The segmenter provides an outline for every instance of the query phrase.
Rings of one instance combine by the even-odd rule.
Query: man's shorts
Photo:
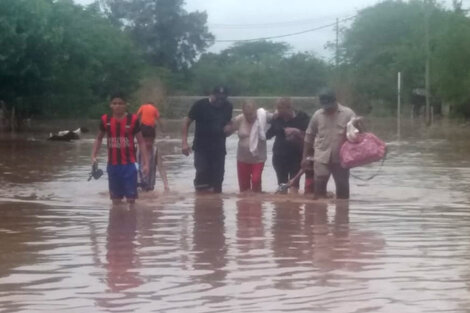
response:
[[[138,195],[137,192],[137,171],[136,166],[133,162],[132,164],[120,165],[112,165],[108,164],[107,168],[110,197],[112,199],[121,199],[125,197],[128,199],[136,199]]]
[[[141,125],[141,132],[143,137],[148,138],[155,138],[156,134],[156,132],[155,127],[154,127],[147,125]]]

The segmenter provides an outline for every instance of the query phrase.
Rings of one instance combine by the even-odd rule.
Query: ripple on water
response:
[[[0,307],[8,312],[252,312],[469,312],[470,302],[470,203],[468,195],[470,175],[467,147],[454,149],[459,144],[447,141],[412,141],[391,145],[389,157],[376,179],[367,183],[352,179],[352,201],[323,203],[273,196],[236,198],[235,139],[229,139],[226,174],[226,196],[194,198],[192,191],[193,168],[191,159],[174,154],[166,157],[172,193],[164,195],[157,192],[141,195],[135,211],[110,210],[105,177],[97,181],[86,182],[92,140],[65,146],[37,141],[2,147],[0,163],[7,166],[0,176],[0,261]],[[275,190],[275,178],[269,161],[264,174],[265,191]],[[352,171],[357,175],[366,177],[377,170],[377,165]],[[168,141],[164,151],[178,151],[178,142]],[[20,154],[21,167],[15,167],[12,152]],[[35,161],[34,154],[41,152],[46,160]]]

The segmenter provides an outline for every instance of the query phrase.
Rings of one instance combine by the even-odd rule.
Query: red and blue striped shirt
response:
[[[108,156],[108,163],[113,165],[126,164],[131,164],[136,162],[136,157],[135,136],[141,129],[140,123],[136,115],[129,113],[121,119],[117,119],[111,115],[105,114],[101,117],[100,126],[100,130],[106,132],[107,136]]]

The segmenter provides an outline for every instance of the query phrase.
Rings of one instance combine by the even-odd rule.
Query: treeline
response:
[[[69,0],[0,0],[0,117],[4,118],[6,113],[15,115],[18,122],[29,117],[94,116],[105,109],[106,100],[110,93],[119,90],[130,95],[136,92],[143,78],[160,73],[168,73],[171,77],[180,75],[184,80],[197,57],[211,44],[213,37],[208,31],[206,24],[207,17],[205,13],[187,13],[183,8],[184,1],[172,0],[139,0],[131,1],[101,0],[85,8]]]
[[[264,41],[238,43],[218,54],[211,53],[203,54],[196,64],[192,68],[190,74],[190,88],[193,93],[203,90],[208,90],[218,82],[224,82],[234,95],[265,96],[278,96],[282,95],[303,96],[315,95],[319,89],[326,86],[330,70],[328,64],[309,53],[299,53],[291,54],[291,49],[286,43],[276,43]]]
[[[417,111],[423,104],[423,91],[425,87],[425,69],[426,59],[429,55],[431,105],[435,113],[439,114],[444,103],[450,110],[450,114],[457,117],[470,117],[470,23],[467,13],[462,6],[462,1],[454,0],[451,8],[441,5],[435,1],[412,0],[407,2],[403,1],[385,1],[360,11],[350,26],[343,30],[340,51],[340,65],[337,86],[355,106],[374,110],[378,107],[385,108],[385,113],[395,112],[396,98],[397,73],[402,71],[404,104],[414,104]]]
[[[131,39],[104,16],[96,5],[85,8],[76,5],[71,1],[35,0],[0,0],[0,99],[3,105],[2,110],[15,112],[18,120],[32,116],[75,116],[89,113],[100,103],[112,89],[121,88],[128,92],[134,91],[138,86],[138,79],[142,65],[140,54]]]
[[[394,114],[396,99],[396,76],[399,71],[403,74],[403,94],[405,106],[415,102],[417,110],[423,103],[422,91],[425,86],[424,76],[426,56],[430,58],[431,95],[435,112],[439,114],[442,104],[448,104],[455,116],[470,117],[470,93],[468,87],[470,80],[470,20],[460,1],[454,1],[451,9],[432,1],[417,0],[407,1],[385,1],[358,12],[351,24],[343,25],[338,52],[333,44],[332,53],[338,53],[338,64],[332,64],[308,52],[295,52],[285,43],[265,41],[238,43],[218,53],[205,53],[215,40],[207,26],[206,12],[186,12],[183,0],[101,0],[87,7],[79,6],[71,0],[1,0],[0,5],[0,97],[2,111],[15,112],[19,119],[34,116],[94,116],[105,109],[108,93],[118,89],[135,96],[135,102],[144,101],[149,93],[142,92],[143,85],[154,86],[158,78],[169,95],[192,95],[206,93],[214,84],[225,83],[236,96],[314,96],[320,88],[329,85],[337,89],[342,101],[365,113]]]

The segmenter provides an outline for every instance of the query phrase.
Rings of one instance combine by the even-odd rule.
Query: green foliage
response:
[[[467,118],[470,117],[470,92],[468,88],[470,81],[470,20],[463,15],[449,12],[446,16],[446,23],[441,27],[436,35],[436,40],[439,44],[435,46],[433,62],[434,68],[434,80],[436,83],[436,93],[444,100],[452,105],[452,113],[455,115],[462,115]]]
[[[203,12],[186,12],[183,8],[184,0],[103,0],[107,5],[107,12],[110,18],[127,30],[133,39],[141,48],[145,55],[148,62],[153,65],[167,67],[175,71],[186,69],[192,65],[199,54],[212,44],[214,38],[207,28],[207,15]]]
[[[340,65],[335,68],[310,53],[293,53],[288,44],[263,41],[238,43],[219,53],[203,53],[215,39],[208,30],[206,13],[184,11],[184,0],[102,0],[86,8],[75,4],[72,0],[0,0],[0,100],[5,101],[9,110],[14,107],[19,118],[34,116],[74,116],[100,113],[106,109],[106,97],[111,91],[119,89],[128,94],[134,93],[134,102],[149,98],[161,99],[168,94],[193,94],[208,93],[215,84],[227,84],[233,95],[254,96],[315,96],[319,89],[331,83],[336,87],[340,99],[360,112],[384,115],[394,113],[396,100],[396,72],[402,72],[404,103],[412,101],[413,90],[424,87],[424,71],[426,55],[425,22],[428,13],[431,54],[431,90],[434,103],[444,102],[450,104],[452,113],[457,116],[470,117],[470,32],[470,20],[460,1],[453,0],[453,9],[446,9],[433,1],[415,0],[408,1],[388,0],[360,11],[352,24],[344,30],[340,51]],[[143,87],[135,93],[141,82]]]
[[[345,30],[342,48],[342,61],[348,66],[342,67],[349,71],[352,87],[359,93],[365,95],[372,102],[379,100],[383,101],[389,106],[393,106],[396,102],[396,81],[397,73],[401,70],[403,78],[404,94],[409,95],[412,89],[424,86],[424,11],[421,1],[404,2],[400,1],[385,1],[372,7],[362,10],[349,29]]]
[[[57,41],[56,33],[51,33],[47,36],[41,36],[48,28],[48,18],[52,12],[50,5],[46,1],[6,0],[0,2],[0,44],[1,48],[0,53],[0,90],[1,100],[6,101],[8,105],[12,105],[12,101],[17,103],[19,111],[30,110],[28,100],[44,95],[48,82],[53,79],[53,66],[50,55],[54,52],[53,48]]]
[[[49,0],[1,0],[0,5],[0,44],[3,48],[0,52],[0,90],[1,100],[5,101],[10,108],[14,106],[20,117],[27,117],[33,115],[64,116],[69,115],[86,114],[90,108],[105,101],[106,97],[112,90],[118,89],[131,93],[138,85],[140,63],[138,55],[132,43],[120,30],[115,27],[94,7],[86,9],[74,4],[72,0],[53,1]]]
[[[274,58],[279,59],[283,57],[290,51],[291,47],[285,43],[278,43],[261,40],[262,41],[245,42],[241,42],[237,43],[221,52],[221,56],[226,59],[234,59],[240,61],[245,61],[253,63],[258,63],[262,62],[265,58]]]
[[[413,89],[424,88],[424,79],[426,52],[425,32],[426,14],[429,14],[429,33],[431,61],[431,92],[434,103],[439,103],[439,99],[453,105],[454,114],[470,117],[470,94],[466,88],[470,82],[470,19],[466,17],[460,1],[454,1],[454,11],[448,10],[432,1],[427,2],[414,0],[408,2],[388,0],[360,11],[352,25],[343,32],[344,38],[341,48],[342,64],[339,84],[352,91],[351,99],[363,102],[355,105],[366,107],[383,106],[379,110],[393,112],[396,105],[396,87],[397,73],[402,71],[403,85],[403,95],[406,102],[410,102]]]
[[[290,48],[286,43],[275,43],[267,41],[239,43],[217,54],[210,53],[202,55],[200,59],[192,69],[193,93],[208,92],[215,85],[222,83],[228,85],[233,95],[315,95],[316,91],[326,85],[328,69],[326,63],[308,53],[289,54]]]

